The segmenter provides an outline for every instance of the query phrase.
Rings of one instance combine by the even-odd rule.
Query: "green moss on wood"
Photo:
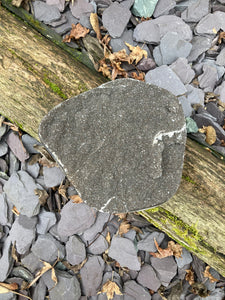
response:
[[[62,99],[66,99],[68,98],[62,91],[59,86],[55,83],[50,81],[50,79],[45,75],[44,74],[43,80],[50,88],[53,92],[59,95]]]

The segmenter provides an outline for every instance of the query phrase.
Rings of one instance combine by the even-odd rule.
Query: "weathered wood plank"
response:
[[[25,23],[14,16],[5,9],[0,6],[0,91],[1,95],[0,108],[0,113],[16,123],[28,133],[38,138],[37,129],[41,120],[49,110],[62,101],[87,90],[98,86],[107,80],[100,75],[100,74],[90,69],[72,57],[67,53],[53,43],[49,41]]]

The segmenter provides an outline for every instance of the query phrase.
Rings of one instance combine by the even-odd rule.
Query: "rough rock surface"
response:
[[[184,115],[178,101],[173,95],[164,90],[130,79],[123,79],[111,82],[66,101],[52,110],[43,120],[40,127],[40,138],[66,172],[68,177],[74,185],[84,201],[100,210],[120,212],[144,209],[163,203],[171,197],[177,190],[181,177],[186,135]],[[168,66],[168,71],[173,73],[179,82],[176,94],[181,94],[187,90],[173,71]],[[63,125],[71,122],[70,127]]]

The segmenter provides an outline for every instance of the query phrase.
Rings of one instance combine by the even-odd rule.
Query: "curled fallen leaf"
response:
[[[12,283],[8,284],[6,283],[0,282],[0,294],[3,294],[12,293],[26,298],[32,300],[31,298],[27,296],[15,291],[16,289],[17,291],[18,287],[17,283]]]
[[[129,222],[130,221],[126,221],[126,220],[122,222],[119,227],[118,232],[118,233],[120,236],[126,233],[130,230],[131,226]]]
[[[97,38],[97,39],[101,40],[102,36],[101,36],[99,24],[98,17],[97,13],[91,13],[90,16],[90,22],[94,31],[95,31]]]
[[[209,278],[210,282],[218,282],[219,280],[212,276],[212,274],[210,272],[210,266],[206,266],[205,270],[203,274],[204,277]]]
[[[160,248],[156,240],[157,239],[154,239],[155,245],[157,249],[158,253],[150,252],[150,253],[153,257],[162,258],[174,255],[174,256],[179,257],[181,257],[182,251],[182,246],[173,242],[174,241],[169,241],[168,243],[168,247],[164,249]]]
[[[106,77],[110,78],[111,80],[111,76],[110,67],[106,64],[104,63],[99,67],[98,72],[102,72],[102,74]]]
[[[221,42],[225,40],[225,32],[223,31],[219,33],[218,44],[219,44],[223,43]]]
[[[187,269],[189,270],[185,270],[187,274],[185,276],[185,280],[189,282],[190,285],[193,285],[195,282],[194,277],[194,273],[192,269]]]
[[[75,39],[76,40],[82,37],[85,37],[89,32],[89,28],[88,30],[85,26],[84,28],[79,22],[78,24],[74,24],[70,25],[72,26],[72,28],[68,36],[67,34],[66,36],[63,40],[63,42],[71,42],[71,39]]]
[[[17,217],[18,215],[19,217],[20,213],[14,205],[12,211]]]
[[[44,206],[47,200],[49,195],[48,194],[46,190],[42,190],[37,188],[34,190],[35,195],[37,195],[39,199],[39,201],[42,207],[43,206]]]
[[[71,199],[73,203],[83,203],[83,201],[79,195],[71,195],[70,198]]]
[[[130,64],[134,63],[137,64],[143,57],[146,58],[147,58],[147,52],[148,51],[144,50],[138,46],[136,46],[136,47],[129,44],[125,42],[126,46],[128,47],[131,52],[129,55],[129,62]]]
[[[200,127],[199,132],[204,133],[206,134],[206,138],[205,141],[210,145],[214,144],[216,141],[216,132],[214,128],[215,127],[209,126],[203,126],[203,128],[201,128]]]
[[[137,80],[144,81],[145,79],[145,73],[144,72],[140,72],[137,74],[136,72],[132,72],[131,75],[131,77]]]
[[[110,280],[108,280],[102,287],[102,288],[100,292],[98,292],[98,294],[105,293],[106,293],[107,299],[108,300],[109,300],[113,299],[115,293],[117,295],[122,295],[122,294],[118,285],[114,282]]]

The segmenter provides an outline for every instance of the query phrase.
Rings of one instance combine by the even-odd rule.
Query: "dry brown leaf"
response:
[[[194,278],[194,273],[192,269],[187,269],[189,270],[185,270],[187,274],[185,276],[185,280],[189,282],[190,285],[193,285],[195,281]]]
[[[17,262],[18,262],[18,257],[17,254],[18,256],[16,249],[15,245],[16,247],[16,242],[15,240],[12,246],[11,255],[13,259]]]
[[[116,213],[115,215],[117,216],[119,221],[121,220],[125,220],[127,217],[127,213]]]
[[[79,271],[84,265],[87,261],[87,258],[85,258],[84,261],[79,264],[74,266],[70,265],[67,261],[62,261],[63,265],[65,265],[66,268],[73,271],[76,275]]]
[[[204,277],[209,278],[210,282],[218,282],[219,280],[212,276],[212,275],[209,270],[210,270],[210,266],[206,266],[205,270],[203,274]]]
[[[58,165],[47,150],[46,150],[44,146],[40,145],[33,145],[34,149],[41,153],[42,156],[43,157],[39,159],[39,163],[44,166],[51,167],[53,167],[58,166]]]
[[[98,293],[98,294],[105,293],[106,293],[107,299],[108,300],[114,299],[113,298],[115,293],[117,295],[122,295],[121,291],[120,293],[120,289],[119,287],[116,283],[110,280],[108,280],[102,287],[101,291],[99,292]]]
[[[19,217],[20,213],[14,205],[12,211],[17,217],[18,215]]]
[[[143,72],[139,72],[139,74],[135,73],[137,72],[132,72],[131,75],[131,77],[137,80],[144,81],[145,79],[145,73]]]
[[[97,13],[91,13],[90,16],[90,22],[94,31],[95,31],[96,35],[98,40],[101,40],[102,36],[101,36],[99,24],[98,17]]]
[[[219,33],[218,43],[221,44],[224,39],[225,41],[225,32],[223,31]]]
[[[3,121],[3,124],[8,125],[10,128],[12,130],[19,133],[20,131],[19,127],[16,125],[10,122]]]
[[[131,228],[133,230],[137,232],[138,233],[143,234],[143,231],[138,227],[132,225]]]
[[[17,295],[22,296],[28,299],[32,300],[31,298],[27,296],[17,292],[14,290],[18,289],[18,285],[15,283],[8,284],[6,283],[0,282],[0,294],[12,293]]]
[[[143,57],[146,58],[147,58],[147,51],[142,49],[138,46],[135,47],[125,42],[126,46],[128,47],[131,52],[129,55],[129,63],[131,64],[135,62],[136,65]]]
[[[58,193],[63,197],[68,200],[66,193],[67,193],[67,189],[69,186],[69,182],[67,179],[64,185],[62,184],[64,183],[61,183],[58,189]]]
[[[112,62],[112,68],[113,66],[112,75],[111,77],[113,81],[114,80],[118,77],[116,76],[121,76],[127,78],[128,76],[126,71],[120,67],[121,62]]]
[[[178,244],[176,244],[172,241],[169,241],[168,243],[168,247],[165,249],[160,248],[156,240],[157,239],[154,239],[155,245],[157,249],[158,253],[150,252],[150,253],[153,257],[162,258],[174,255],[174,256],[179,257],[181,257],[182,251],[182,246]]]
[[[67,34],[66,36],[63,40],[63,42],[70,42],[72,38],[76,40],[82,37],[85,37],[89,32],[89,28],[88,30],[85,26],[84,28],[80,23],[76,24],[72,24],[72,28],[68,36]]]
[[[200,127],[199,132],[204,133],[206,134],[206,138],[205,141],[210,145],[214,144],[216,141],[216,132],[214,128],[215,127],[209,126],[203,126],[203,128],[201,128]]]
[[[105,64],[103,64],[99,67],[98,72],[102,72],[102,73],[104,76],[109,78],[110,80],[111,78],[111,74],[110,69],[108,65],[104,63]]]
[[[73,203],[83,203],[83,201],[79,195],[71,195],[70,198],[71,199]]]
[[[127,233],[130,229],[131,225],[130,225],[129,221],[126,221],[126,220],[122,222],[119,227],[118,232],[120,236],[123,234]]]
[[[42,190],[37,188],[34,190],[35,195],[38,195],[40,204],[42,205],[40,206],[44,206],[46,202],[49,195],[48,194],[46,190]]]
[[[0,127],[2,127],[4,119],[5,119],[4,116],[0,116]]]
[[[105,238],[109,245],[110,245],[111,241],[111,239],[110,232],[108,230],[106,237],[107,238]]]

